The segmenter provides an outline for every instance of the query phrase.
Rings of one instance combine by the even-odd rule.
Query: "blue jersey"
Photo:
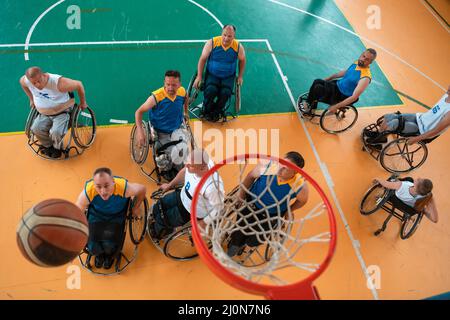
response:
[[[114,181],[114,190],[112,195],[107,201],[103,200],[96,190],[93,179],[86,182],[85,187],[85,194],[89,201],[89,222],[91,223],[104,221],[113,222],[122,222],[125,216],[124,213],[127,210],[128,200],[125,196],[128,181],[120,177],[113,177]]]
[[[258,209],[261,209],[266,206],[270,215],[277,215],[279,209],[281,214],[287,211],[290,200],[296,197],[303,187],[304,179],[298,172],[290,180],[284,181],[280,181],[276,175],[262,175],[255,181],[249,191],[257,197],[255,205]],[[270,182],[270,188],[268,186]]]
[[[149,119],[153,127],[159,132],[170,134],[181,126],[183,119],[183,107],[185,102],[186,90],[181,86],[177,91],[175,97],[170,97],[163,88],[156,90],[152,94],[156,102],[156,106],[149,110]]]
[[[208,72],[214,76],[218,78],[223,79],[228,78],[236,74],[239,46],[239,42],[234,39],[229,47],[223,47],[222,40],[222,36],[212,38],[212,50],[209,57],[207,67]]]
[[[341,93],[347,97],[352,96],[355,89],[361,79],[367,78],[371,81],[372,77],[371,74],[370,67],[364,68],[359,67],[357,61],[351,65],[347,70],[343,78],[337,81],[337,85]]]

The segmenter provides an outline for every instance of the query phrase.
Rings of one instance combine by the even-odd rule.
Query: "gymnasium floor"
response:
[[[175,262],[163,256],[147,240],[140,246],[138,258],[123,274],[115,277],[96,277],[82,270],[82,289],[66,289],[67,267],[44,269],[33,266],[20,255],[15,240],[16,226],[23,212],[36,203],[46,198],[62,198],[74,201],[95,167],[107,165],[117,174],[145,184],[151,192],[157,187],[140,174],[128,152],[129,136],[135,111],[153,90],[160,87],[165,69],[181,70],[183,86],[187,87],[205,40],[221,33],[220,24],[232,23],[237,26],[237,36],[246,48],[248,62],[242,92],[242,116],[224,125],[203,125],[203,129],[280,129],[280,154],[297,149],[306,159],[306,169],[321,185],[334,205],[338,226],[338,246],[330,267],[316,283],[323,299],[421,299],[450,290],[449,203],[447,196],[450,177],[445,168],[450,136],[445,134],[430,145],[428,161],[411,176],[432,178],[435,186],[434,194],[440,214],[440,223],[434,224],[424,219],[415,235],[404,242],[398,237],[399,225],[393,221],[383,235],[376,237],[372,235],[384,219],[384,212],[367,217],[359,215],[359,201],[374,177],[389,176],[368,154],[361,151],[359,135],[363,127],[390,111],[422,112],[439,100],[448,87],[450,41],[449,36],[450,6],[448,0],[376,0],[326,0],[277,1],[265,0],[203,0],[133,1],[133,6],[117,1],[80,0],[67,3],[63,1],[4,1],[0,19],[0,95],[2,102],[0,113],[0,147],[2,151],[0,174],[5,181],[0,192],[2,222],[0,230],[4,258],[0,268],[0,299],[251,299],[256,297],[233,289],[215,277],[199,259],[188,262]],[[101,125],[95,143],[82,157],[62,162],[43,161],[32,154],[26,145],[26,138],[22,131],[28,111],[27,100],[17,81],[27,68],[32,65],[84,81],[88,103],[94,110]],[[372,66],[373,82],[358,103],[359,117],[357,124],[349,131],[337,136],[327,134],[314,124],[301,124],[292,104],[298,95],[308,90],[313,79],[326,76],[345,68],[358,57],[365,47],[372,47],[378,50],[378,59]],[[68,6],[73,4],[81,7],[81,30],[69,30],[66,26]],[[368,5],[376,4],[381,10],[381,30],[367,29]],[[381,272],[380,289],[368,289],[366,283],[372,266],[377,266]],[[332,181],[325,180],[323,171],[326,166]],[[127,120],[131,125],[114,125]],[[209,143],[204,136],[203,147]]]

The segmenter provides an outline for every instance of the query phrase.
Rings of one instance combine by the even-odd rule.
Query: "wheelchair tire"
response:
[[[377,183],[370,188],[365,194],[360,204],[360,213],[363,215],[369,215],[375,212],[381,208],[387,201],[389,197],[389,190]]]
[[[350,105],[339,109],[337,113],[333,114],[328,111],[328,109],[324,110],[320,118],[320,127],[325,131],[332,134],[341,133],[351,128],[356,122],[358,118],[358,111],[354,106]]]
[[[137,142],[137,136],[136,134],[137,128],[136,124],[133,126],[130,137],[130,149],[131,157],[134,162],[139,165],[143,165],[147,159],[150,145],[151,144],[150,140],[150,136],[148,124],[144,121],[142,121],[142,123],[144,131],[146,138],[144,146],[140,147],[138,147]]]
[[[423,213],[419,213],[419,214],[414,215],[403,221],[400,232],[400,236],[402,240],[405,240],[411,237],[417,229],[422,219],[423,215]]]
[[[421,142],[413,145],[407,145],[407,138],[401,138],[390,141],[382,150],[380,156],[380,163],[383,168],[389,172],[394,173],[404,173],[409,172],[421,166],[426,161],[428,153],[428,150],[425,144]]]
[[[85,149],[92,145],[95,139],[96,135],[96,122],[95,115],[91,108],[88,107],[84,110],[79,109],[81,108],[76,107],[72,114],[73,114],[71,121],[72,134],[75,144],[79,147]]]
[[[28,115],[25,127],[25,132],[26,136],[30,139],[32,134],[31,129],[31,127],[34,121],[38,115],[39,114],[36,108],[31,108],[31,109]]]
[[[238,85],[236,82],[235,89],[235,104],[234,102],[235,109],[235,113],[237,116],[240,112],[241,108],[241,85]]]
[[[183,261],[192,259],[198,256],[198,253],[195,247],[194,242],[192,237],[191,226],[185,226],[176,232],[172,233],[167,239],[164,246],[164,254],[171,259]]]
[[[198,74],[197,70],[191,78],[188,87],[187,93],[189,101],[188,102],[188,106],[190,106],[195,102],[198,97],[200,90],[194,87],[194,83],[196,78]]]
[[[139,219],[135,219],[132,215],[131,210],[132,206],[130,206],[129,218],[129,229],[130,237],[133,243],[133,244],[137,245],[141,243],[144,239],[146,231],[148,215],[149,205],[147,200],[146,197],[141,205],[142,210],[143,209],[142,215]]]

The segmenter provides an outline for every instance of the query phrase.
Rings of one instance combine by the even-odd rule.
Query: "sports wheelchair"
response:
[[[187,261],[196,258],[198,254],[195,247],[192,235],[191,223],[189,220],[185,225],[174,228],[172,232],[159,240],[151,236],[150,228],[147,228],[147,233],[150,240],[157,249],[167,257],[179,261]],[[153,210],[153,206],[159,206],[159,211],[164,212],[161,202],[159,201],[165,194],[161,190],[157,190],[152,194],[151,199],[155,201],[148,214],[148,224],[154,223]],[[183,187],[178,185],[174,190],[168,192],[175,192]]]
[[[389,130],[381,132],[380,127],[384,117],[380,117],[375,123],[371,124],[364,128],[361,134],[361,138],[363,146],[362,150],[368,152],[375,160],[379,161],[382,167],[389,172],[394,173],[404,173],[409,172],[421,166],[426,161],[428,154],[427,144],[438,137],[421,141],[413,145],[408,145],[406,138],[419,135],[418,133],[408,134],[402,133],[405,123],[404,119],[400,116],[398,128],[394,131]],[[393,136],[392,140],[388,141],[388,136]]]
[[[346,106],[341,108],[334,114],[328,111],[328,107],[324,108],[322,111],[318,111],[318,109],[311,109],[307,101],[308,96],[308,92],[307,92],[300,95],[297,100],[297,111],[303,119],[310,121],[315,124],[319,124],[322,129],[328,133],[334,134],[341,133],[351,128],[356,122],[358,118],[358,112],[356,108],[352,105]],[[305,108],[304,103],[308,104],[307,108]],[[326,102],[322,101],[318,101],[325,104]],[[319,121],[316,119],[319,118]]]
[[[372,186],[365,194],[360,204],[360,213],[363,215],[370,215],[380,209],[382,209],[388,213],[388,215],[381,228],[374,232],[374,235],[377,236],[385,230],[392,217],[399,219],[402,223],[400,233],[401,239],[405,240],[411,237],[417,229],[424,215],[424,207],[428,204],[432,197],[431,193],[427,195],[423,198],[417,201],[415,207],[410,207],[404,203],[395,196],[395,191],[384,188],[381,184],[377,183]],[[393,175],[389,177],[388,181],[405,181],[414,182],[413,178],[409,177],[398,179],[398,175]]]
[[[132,209],[135,203],[135,198],[128,200],[127,209],[123,212],[124,216],[123,222],[120,226],[120,231],[117,227],[117,233],[114,234],[115,240],[118,245],[118,249],[113,253],[114,263],[114,268],[110,270],[108,269],[99,269],[92,265],[91,260],[94,256],[86,246],[79,256],[79,260],[82,266],[90,272],[94,274],[106,276],[118,274],[120,273],[134,261],[137,255],[138,246],[143,240],[145,235],[147,223],[149,205],[146,197],[141,204],[139,217],[134,217],[132,214]],[[132,243],[126,242],[127,224],[131,242]],[[88,210],[86,210],[86,214],[88,215]],[[129,252],[133,250],[131,255]],[[126,251],[129,253],[124,253]]]
[[[68,127],[64,136],[62,152],[62,156],[58,158],[53,158],[41,153],[45,148],[40,144],[38,139],[33,133],[31,129],[34,121],[39,114],[36,108],[32,108],[29,113],[26,123],[25,129],[25,133],[28,139],[28,145],[35,154],[42,158],[52,160],[61,160],[80,155],[93,144],[96,136],[96,121],[94,113],[91,108],[87,107],[85,110],[81,110],[76,103],[72,108],[67,110],[70,116]],[[75,145],[72,145],[72,139]],[[73,97],[73,93],[69,96]]]
[[[221,122],[223,123],[236,118],[241,110],[241,86],[237,84],[237,81],[234,81],[234,88],[232,88],[232,94],[221,113],[217,115],[217,118],[213,119],[206,119],[203,115],[203,102],[199,102],[198,96],[200,92],[205,90],[206,79],[208,75],[208,71],[205,71],[203,79],[198,88],[194,87],[194,83],[196,78],[197,78],[198,72],[195,72],[190,81],[187,92],[188,98],[188,108],[190,113],[196,118],[201,120],[205,120],[213,122]]]
[[[271,242],[276,243],[277,246],[282,246],[287,239],[286,235],[290,233],[292,225],[286,218],[278,218],[278,221],[273,222],[270,229],[276,231],[269,235],[269,242],[261,243],[256,246],[250,246],[246,243],[237,253],[232,259],[237,263],[246,267],[254,267],[262,265],[270,261],[273,255],[273,248]],[[237,211],[240,207],[238,203],[233,203],[233,199],[241,188],[237,185],[233,190],[228,193],[225,199],[225,207],[234,206]],[[226,252],[227,251],[231,240],[232,234],[227,232],[222,241],[222,246]],[[227,212],[231,219],[233,224],[237,224],[237,215],[232,213],[236,212],[232,209],[231,212]],[[259,210],[252,204],[247,204],[253,212]],[[268,229],[267,233],[271,232]]]
[[[157,132],[151,124],[150,122],[142,122],[146,138],[144,146],[139,146],[136,132],[137,128],[136,124],[132,127],[130,142],[130,151],[132,160],[139,165],[142,173],[151,180],[158,184],[161,184],[163,180],[171,181],[179,171],[174,167],[170,157],[165,150],[171,146],[177,146],[179,149],[179,157],[186,157],[190,147],[193,150],[195,146],[195,141],[189,124],[187,121],[183,120],[180,133],[176,140],[163,144],[159,141]],[[153,168],[150,172],[144,168],[150,149],[151,151],[153,162]]]

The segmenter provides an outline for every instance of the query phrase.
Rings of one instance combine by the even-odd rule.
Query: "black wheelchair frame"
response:
[[[197,70],[193,75],[190,80],[187,92],[188,98],[188,110],[196,119],[207,120],[201,116],[203,109],[203,102],[199,104],[195,105],[197,101],[200,92],[205,90],[204,89],[208,73],[205,69],[203,79],[198,88],[194,87],[194,83],[198,74]],[[236,80],[234,83],[234,88],[232,88],[232,95],[228,100],[221,116],[216,122],[221,122],[223,123],[237,118],[241,109],[241,86],[237,84]],[[234,107],[234,111],[230,111],[232,104]]]
[[[91,263],[91,259],[95,256],[88,250],[87,244],[78,257],[82,266],[90,272],[97,275],[107,276],[119,274],[129,266],[136,258],[138,250],[138,245],[143,241],[146,231],[149,205],[146,197],[142,202],[141,207],[144,211],[141,217],[137,218],[132,215],[132,209],[135,202],[135,198],[129,200],[127,209],[124,213],[124,223],[122,232],[118,239],[119,245],[117,251],[113,254],[114,260],[114,267],[112,270],[100,269],[95,268]],[[134,247],[132,255],[124,253],[124,246],[126,238],[127,228],[128,223],[128,231],[130,235],[130,239]],[[87,215],[88,210],[86,210]]]
[[[56,158],[49,157],[41,152],[44,148],[32,132],[31,128],[34,121],[39,114],[36,108],[32,108],[29,113],[26,123],[25,129],[25,133],[28,139],[28,145],[33,152],[38,156],[44,159],[51,160],[64,160],[72,157],[81,155],[84,151],[92,145],[96,136],[96,122],[95,115],[91,108],[87,107],[85,110],[81,110],[76,103],[68,113],[70,113],[70,117],[64,138],[63,143],[65,146],[62,152],[62,157]],[[87,128],[91,128],[87,138],[82,132]],[[72,139],[75,145],[76,146],[72,146]],[[90,123],[86,125],[86,122],[92,122]]]
[[[385,231],[390,220],[394,217],[401,221],[400,238],[405,240],[411,237],[417,229],[424,215],[424,210],[419,211],[405,204],[395,196],[395,191],[386,189],[378,183],[370,187],[363,197],[363,198],[360,204],[360,213],[363,215],[370,215],[381,209],[388,213],[388,215],[383,224],[382,227],[375,231],[374,234],[376,236]],[[400,181],[405,181],[414,182],[413,178],[407,177],[398,179]],[[387,181],[397,181],[397,175],[392,175]],[[425,197],[429,198],[424,200],[428,202],[432,195],[430,194]]]
[[[380,117],[376,122],[365,127],[361,134],[361,140],[363,145],[362,150],[368,152],[375,160],[380,162],[381,166],[387,171],[391,173],[407,173],[421,166],[426,161],[428,154],[427,144],[438,137],[421,141],[413,145],[408,145],[407,140],[408,137],[417,136],[417,133],[411,134],[405,134],[401,133],[405,122],[400,118],[399,126],[397,130],[393,131],[389,131],[380,132],[380,126],[384,117]],[[371,138],[367,136],[368,132],[379,135],[377,139],[393,137],[390,141],[383,143],[371,142]],[[397,164],[391,162],[397,159],[398,159]]]
[[[177,141],[173,141],[157,147],[158,141],[158,136],[156,131],[149,122],[142,121],[142,125],[146,136],[145,145],[139,148],[137,145],[137,137],[136,133],[137,129],[136,123],[133,127],[130,136],[130,151],[132,160],[138,165],[140,166],[141,173],[151,180],[159,185],[163,180],[167,180],[157,165],[156,158],[162,154],[168,147],[182,142],[182,140]],[[188,121],[183,120],[183,125],[188,132],[189,138],[190,139],[188,147],[194,149],[196,145],[192,131]],[[153,164],[153,169],[149,172],[143,167],[148,157],[150,149],[151,149]]]
[[[307,104],[308,92],[307,92],[300,95],[297,100],[297,105],[296,109],[300,116],[304,119],[310,121],[315,124],[319,124],[322,129],[323,130],[328,133],[335,134],[341,133],[348,130],[353,127],[356,122],[358,118],[358,112],[356,108],[352,105],[346,106],[341,108],[334,114],[329,112],[328,108],[322,111],[317,111],[317,109],[311,110],[312,109],[305,110],[303,103],[306,102]],[[351,118],[350,123],[345,123],[347,117],[348,119],[350,114],[353,118]],[[319,118],[319,122],[315,121],[316,118]],[[333,126],[333,121],[337,125]],[[344,123],[344,125],[340,124]]]
[[[191,223],[189,220],[185,225],[177,227],[169,234],[159,240],[152,237],[149,228],[147,228],[148,237],[155,247],[168,258],[178,261],[190,261],[198,256],[193,240]],[[153,206],[156,205],[160,205],[159,200],[164,197],[165,193],[160,190],[156,190],[151,196],[151,199],[155,201],[149,212],[148,222],[149,224],[154,222],[153,213]],[[168,191],[169,192],[175,192],[183,187],[178,185],[175,189]],[[163,211],[163,207],[159,209]]]

